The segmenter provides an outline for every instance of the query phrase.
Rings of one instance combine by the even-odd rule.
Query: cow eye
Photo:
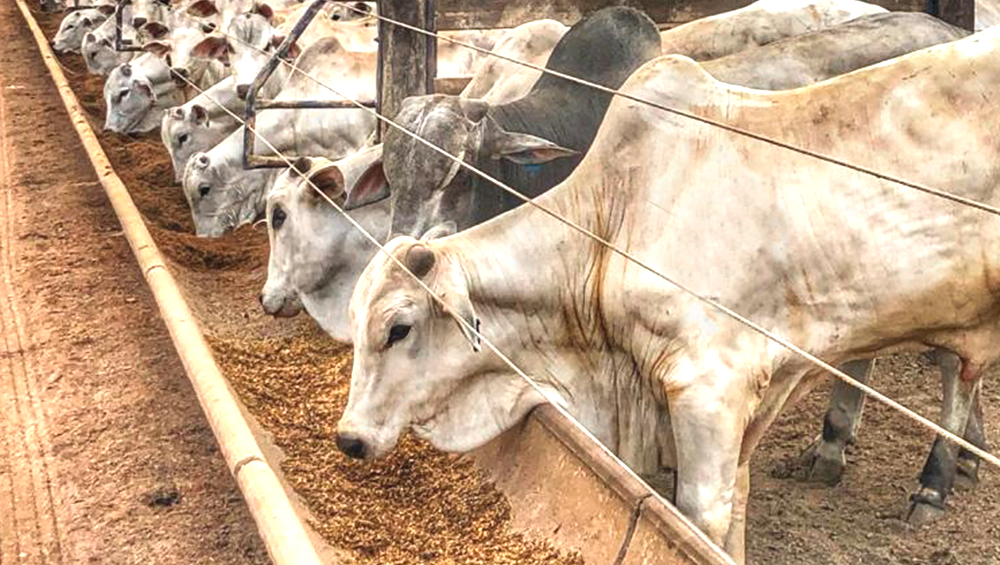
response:
[[[211,189],[211,186],[207,185],[201,185],[198,190],[201,197],[206,197],[209,193]]]
[[[411,326],[406,324],[395,324],[390,329],[386,344],[386,348],[390,347],[396,343],[406,338],[411,330]]]
[[[285,211],[280,207],[275,207],[272,213],[272,229],[277,230],[281,228],[287,217]]]
[[[187,142],[189,138],[188,134],[184,133],[178,136],[178,145],[182,145]]]

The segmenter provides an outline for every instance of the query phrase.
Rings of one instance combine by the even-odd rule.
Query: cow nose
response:
[[[136,17],[132,19],[132,23],[133,27],[137,29],[142,27],[147,21],[147,19],[143,17]]]
[[[245,84],[241,84],[236,87],[237,94],[239,99],[245,100],[249,89],[249,85]]]
[[[353,435],[337,433],[336,444],[340,451],[349,457],[356,459],[363,459],[366,451],[364,442],[359,438]]]

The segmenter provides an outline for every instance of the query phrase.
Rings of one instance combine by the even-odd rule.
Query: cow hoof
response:
[[[818,438],[802,455],[803,462],[807,468],[805,479],[808,482],[835,486],[840,482],[846,465],[846,459],[843,452],[834,445],[823,441],[822,438]]]
[[[906,520],[910,525],[919,528],[931,524],[943,516],[944,510],[938,508],[930,504],[919,502],[911,502]]]
[[[922,527],[934,522],[943,516],[945,512],[944,505],[944,501],[940,494],[935,491],[928,489],[921,489],[921,491],[912,495],[906,517],[906,522],[915,527]]]

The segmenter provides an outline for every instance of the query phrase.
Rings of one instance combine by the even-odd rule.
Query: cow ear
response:
[[[133,81],[132,88],[141,94],[145,96],[151,100],[153,105],[157,104],[156,103],[156,97],[155,93],[152,88],[149,84],[143,81]]]
[[[269,21],[273,20],[274,14],[274,10],[269,4],[260,2],[262,3],[256,3],[254,7],[253,12],[258,13]]]
[[[421,237],[421,241],[428,241],[445,237],[455,234],[457,231],[457,226],[455,222],[449,220],[439,224],[427,230]]]
[[[294,60],[300,55],[301,51],[296,40],[291,44],[286,55],[287,58]],[[274,49],[277,49],[282,43],[286,39],[286,35],[272,35],[270,46]]]
[[[216,59],[227,63],[229,55],[233,50],[226,38],[215,36],[208,36],[193,47],[191,52],[193,56],[201,58],[212,59]]]
[[[198,104],[194,104],[191,109],[191,114],[192,120],[195,124],[207,127],[209,124],[209,114],[206,108]]]
[[[521,165],[536,165],[546,163],[561,158],[577,155],[579,152],[571,149],[565,148],[542,138],[528,134],[507,132],[497,128],[492,128],[484,143],[486,152],[494,159],[504,159]]]
[[[344,205],[344,210],[352,210],[378,202],[390,196],[391,192],[384,172],[382,158],[380,157],[370,165],[347,190],[347,195]]]
[[[408,249],[403,264],[418,278],[424,279],[432,269],[436,271],[429,285],[433,291],[447,305],[449,312],[457,318],[456,324],[475,352],[481,351],[481,340],[478,334],[480,330],[480,322],[469,295],[467,280],[461,268],[456,264],[440,260],[429,246],[422,242],[418,242]]]
[[[150,41],[143,44],[143,49],[147,52],[152,53],[160,57],[165,57],[171,53],[171,46],[169,42],[159,41]]]
[[[147,32],[152,38],[158,39],[164,36],[169,32],[169,28],[160,22],[149,22],[142,27],[142,31]]]
[[[343,174],[337,165],[332,163],[327,166],[322,167],[310,173],[309,178],[312,185],[339,206],[343,207],[344,199],[344,188],[345,182]]]
[[[220,13],[212,0],[198,0],[187,7],[188,14],[198,17],[208,17]]]

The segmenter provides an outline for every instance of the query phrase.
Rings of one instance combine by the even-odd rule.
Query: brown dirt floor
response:
[[[264,564],[270,562],[241,496],[224,463],[133,257],[14,2],[6,0],[0,3],[0,33],[5,39],[0,55],[0,184],[0,353],[0,564],[59,564]]]
[[[346,548],[362,563],[571,563],[575,558],[557,555],[536,540],[526,540],[504,529],[509,511],[506,501],[469,465],[408,439],[390,458],[373,466],[348,463],[332,446],[332,432],[346,397],[350,352],[331,344],[307,318],[274,321],[261,315],[255,297],[266,276],[266,233],[247,228],[221,240],[201,240],[190,235],[190,220],[180,190],[170,182],[169,162],[155,135],[132,137],[102,134],[102,143],[144,214],[204,325],[224,369],[245,402],[288,456],[282,468],[317,517],[316,528],[334,545]],[[818,432],[827,389],[823,387],[777,421],[754,458],[748,539],[750,562],[760,564],[922,563],[967,565],[1000,563],[1000,472],[984,468],[982,485],[973,493],[953,496],[947,517],[932,526],[916,531],[898,519],[931,443],[931,436],[898,415],[870,402],[858,443],[849,453],[849,468],[842,484],[833,488],[811,486],[796,479],[802,473],[796,457]],[[935,371],[911,355],[880,362],[875,385],[890,396],[933,418],[937,415],[940,392]],[[100,80],[87,76],[79,56],[62,57],[77,92],[99,129],[103,116]],[[995,438],[1000,426],[999,381],[995,372],[987,378],[985,400],[988,435]],[[50,35],[57,27],[58,17],[39,19]]]

